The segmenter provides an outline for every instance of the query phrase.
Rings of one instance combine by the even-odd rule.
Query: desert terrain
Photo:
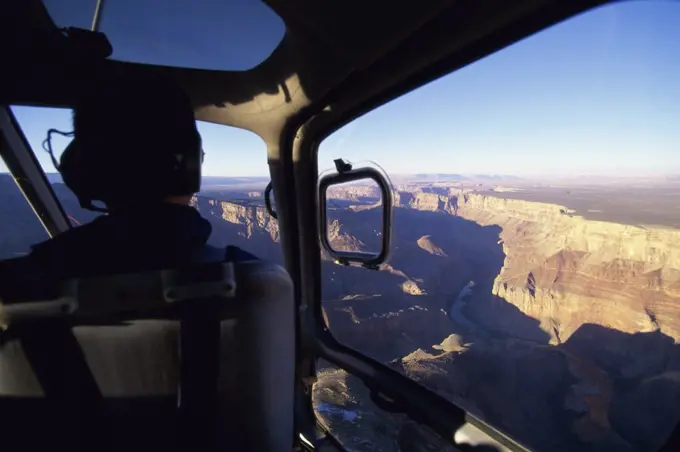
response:
[[[589,180],[587,186],[572,182],[568,188],[545,188],[533,181],[439,181],[399,182],[394,223],[394,248],[391,263],[382,270],[386,275],[359,278],[335,270],[325,280],[325,309],[331,331],[344,343],[391,365],[494,425],[534,450],[657,450],[678,420],[676,374],[678,369],[679,269],[680,232],[675,227],[677,218],[673,182],[635,187],[628,181],[603,183],[599,192]],[[338,248],[357,246],[350,240],[357,237],[362,245],[370,248],[366,225],[379,224],[377,211],[350,209],[339,214]],[[363,194],[367,205],[376,202]]]
[[[323,309],[329,329],[339,341],[398,370],[498,428],[533,450],[657,450],[680,419],[680,349],[676,344],[680,337],[680,211],[676,204],[680,186],[677,180],[528,180],[501,177],[446,175],[418,175],[393,178],[395,201],[391,260],[377,271],[339,266],[326,257],[323,261]],[[381,412],[370,403],[361,384],[342,371],[324,363],[313,394],[320,419],[352,450],[440,450],[435,438],[405,419]],[[213,225],[212,243],[219,246],[232,244],[281,263],[278,223],[268,215],[260,200],[265,181],[222,181],[207,185],[192,203]],[[333,188],[327,213],[331,244],[335,249],[373,251],[380,247],[380,201],[376,187],[355,185]],[[93,215],[82,211],[64,186],[56,182],[54,188],[74,221],[89,222]],[[0,249],[2,257],[22,252],[11,248],[17,237],[41,236],[22,220],[19,230],[11,227]],[[0,208],[13,210],[15,201],[4,196]],[[367,423],[381,428],[364,429]]]

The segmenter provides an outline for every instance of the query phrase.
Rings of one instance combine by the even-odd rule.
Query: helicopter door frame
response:
[[[493,17],[504,12],[488,14],[485,30],[481,23],[473,30],[464,30],[439,41],[438,45],[424,50],[428,55],[421,54],[412,47],[411,52],[420,55],[415,62],[402,58],[386,58],[347,80],[323,98],[323,104],[317,103],[290,121],[292,132],[285,141],[282,157],[294,162],[300,262],[300,273],[305,277],[299,282],[301,293],[300,307],[301,361],[306,365],[298,369],[311,400],[312,385],[316,381],[315,360],[322,358],[358,377],[377,397],[392,399],[384,405],[389,409],[405,413],[414,420],[430,427],[444,439],[459,447],[465,430],[477,428],[487,444],[493,444],[501,450],[527,450],[524,446],[492,426],[476,418],[446,399],[385,365],[338,342],[327,327],[322,308],[321,249],[318,239],[319,222],[316,185],[318,181],[318,148],[323,140],[355,119],[401,96],[543,29],[607,2],[603,0],[582,0],[571,2],[559,2],[555,0],[523,9],[513,19]]]
[[[71,228],[71,225],[47,178],[36,156],[28,143],[8,105],[1,105],[0,110],[0,155],[24,197],[51,238],[52,237]]]

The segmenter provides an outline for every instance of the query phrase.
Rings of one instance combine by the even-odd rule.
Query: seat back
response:
[[[211,280],[200,280],[201,272],[193,271],[200,278],[186,285],[176,279],[177,274],[165,271],[131,275],[117,275],[70,283],[59,298],[31,303],[15,303],[3,305],[5,321],[10,325],[0,346],[0,421],[4,445],[14,445],[25,450],[46,445],[68,444],[72,448],[88,448],[92,446],[75,440],[85,428],[78,421],[87,419],[87,412],[76,419],[63,419],[63,404],[49,403],[23,347],[22,331],[41,327],[51,319],[34,322],[34,318],[68,316],[73,325],[72,330],[103,399],[103,419],[106,423],[106,442],[99,445],[114,449],[120,447],[179,449],[176,434],[184,428],[177,409],[182,366],[180,324],[181,312],[192,308],[191,303],[216,302],[225,306],[220,310],[218,402],[216,421],[217,442],[227,450],[290,450],[293,444],[293,405],[295,358],[295,310],[293,284],[287,272],[280,266],[260,261],[233,263],[233,274],[227,275],[228,284],[216,288]],[[70,378],[68,368],[62,368],[64,378]],[[169,285],[181,291],[169,292]],[[50,349],[49,337],[43,345]],[[181,304],[181,311],[172,310]]]

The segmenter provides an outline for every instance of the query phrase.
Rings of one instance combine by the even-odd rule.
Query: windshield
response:
[[[319,171],[333,167],[333,159],[374,160],[390,174],[395,193],[391,260],[378,271],[343,267],[327,259],[323,263],[323,311],[329,330],[338,341],[392,368],[427,387],[535,451],[599,450],[659,450],[679,421],[680,307],[680,114],[680,5],[672,2],[619,2],[589,11],[543,31],[382,106],[338,130],[319,146]],[[323,369],[315,389],[318,415],[354,450],[400,450],[410,434],[387,413],[372,410],[355,383],[332,369]],[[336,249],[370,252],[380,230],[379,193],[367,186],[339,187],[332,200],[332,239]],[[373,432],[363,426],[377,418],[397,431]]]

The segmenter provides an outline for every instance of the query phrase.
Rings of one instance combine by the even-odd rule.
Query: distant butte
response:
[[[430,235],[425,235],[418,239],[417,243],[419,247],[429,253],[437,256],[441,256],[445,257],[446,253],[438,246],[435,244]]]

